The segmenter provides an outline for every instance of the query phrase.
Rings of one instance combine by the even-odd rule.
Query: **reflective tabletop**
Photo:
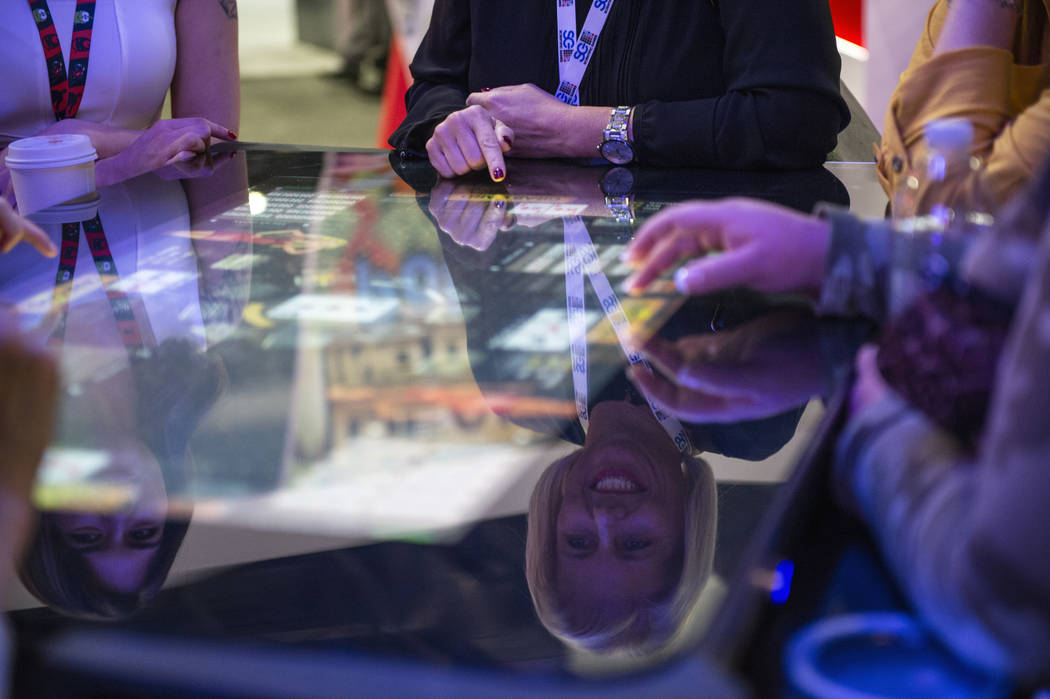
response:
[[[324,151],[243,143],[197,163],[108,186],[92,201],[67,204],[33,216],[62,249],[59,260],[42,258],[26,246],[0,258],[0,305],[14,311],[21,334],[59,359],[63,375],[59,423],[34,490],[40,518],[14,593],[6,600],[22,642],[35,645],[73,628],[390,657],[427,665],[480,667],[539,676],[601,678],[663,665],[697,647],[735,584],[753,585],[776,597],[791,587],[782,570],[740,575],[743,551],[819,430],[827,398],[841,386],[867,327],[815,319],[805,298],[763,296],[739,290],[686,301],[666,278],[638,297],[619,290],[629,271],[618,258],[639,225],[664,206],[693,197],[755,196],[806,211],[822,200],[872,213],[881,206],[872,164],[836,164],[808,172],[766,173],[629,169],[561,162],[512,162],[501,185],[476,176],[441,182],[426,163],[401,161],[381,151]]]

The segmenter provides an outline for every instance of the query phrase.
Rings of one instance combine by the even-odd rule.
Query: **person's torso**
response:
[[[127,128],[144,129],[159,117],[175,68],[176,51],[174,13],[177,0],[97,0],[87,77],[83,99],[77,117],[88,121]],[[0,65],[4,66],[0,84],[0,143],[35,135],[55,121],[50,98],[50,89],[41,40],[29,3],[22,0],[5,0],[0,6]],[[67,71],[76,0],[48,0]]]
[[[678,101],[723,94],[726,90],[723,69],[724,35],[717,8],[707,0],[682,0],[654,5],[644,0],[615,0],[580,88],[581,105],[640,104],[651,100]],[[552,0],[529,0],[515,4],[514,18],[508,18],[508,5],[491,0],[471,0],[470,21],[473,42],[467,88],[472,92],[487,87],[532,83],[554,94],[558,84],[556,7]],[[577,32],[581,29],[592,2],[576,0]]]

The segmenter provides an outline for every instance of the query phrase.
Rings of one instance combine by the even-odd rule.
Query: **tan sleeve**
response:
[[[1006,201],[1034,176],[1042,163],[1050,154],[1050,89],[1043,89],[1036,102],[1022,111],[1013,121],[1007,123],[992,145],[991,151],[986,160],[986,189],[994,195],[999,202]],[[1015,67],[1015,72],[1032,68],[1045,69],[1040,67]]]

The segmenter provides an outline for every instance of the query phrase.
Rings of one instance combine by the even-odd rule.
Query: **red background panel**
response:
[[[839,37],[856,44],[864,46],[863,25],[863,0],[830,0],[830,4],[836,33]]]

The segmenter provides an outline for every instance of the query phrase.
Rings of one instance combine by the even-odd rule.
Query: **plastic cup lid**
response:
[[[81,134],[54,134],[56,135],[38,136],[14,141],[8,147],[6,163],[9,167],[26,166],[60,166],[66,164],[78,164],[96,159],[97,154],[88,136]]]
[[[974,131],[973,126],[970,122],[964,119],[953,118],[935,120],[928,123],[924,128],[924,135],[928,145],[932,148],[947,149],[970,148],[972,144]]]

